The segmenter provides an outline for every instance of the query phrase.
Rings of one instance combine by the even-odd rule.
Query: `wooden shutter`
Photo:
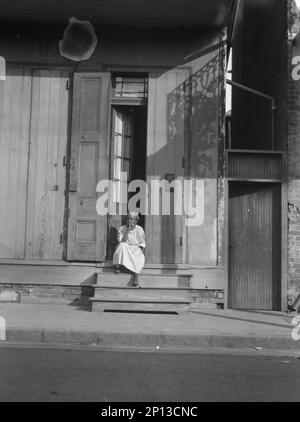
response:
[[[72,127],[70,171],[69,196],[68,245],[67,260],[86,261],[101,261],[105,259],[107,227],[107,216],[99,216],[96,211],[96,186],[98,181],[108,178],[108,150],[109,102],[110,73],[81,73],[74,76]]]
[[[0,258],[24,258],[25,229],[26,221],[26,209],[28,158],[30,123],[31,79],[31,69],[15,69],[7,68],[6,81],[0,81],[0,176],[1,180],[0,193],[0,231],[1,235],[0,246]]]
[[[27,213],[25,255],[25,259],[53,259],[58,260],[62,259],[63,251],[62,235],[63,231],[65,204],[66,170],[64,163],[64,157],[67,152],[69,96],[69,91],[65,88],[69,82],[69,72],[61,70],[32,70],[32,91],[31,112],[30,145],[28,179]]]

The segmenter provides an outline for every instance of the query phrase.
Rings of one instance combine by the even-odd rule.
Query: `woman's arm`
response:
[[[118,229],[117,238],[118,242],[121,243],[126,243],[128,239],[128,235],[129,231],[127,227],[126,226],[122,226]]]
[[[126,228],[123,227],[125,226],[121,226],[118,230],[117,236],[117,240],[120,244],[122,242],[126,242],[128,237],[128,234]]]
[[[140,227],[139,234],[139,246],[144,254],[145,254],[145,235],[144,231],[142,227]]]
[[[128,239],[129,230],[127,227],[121,241],[122,243],[126,243]]]

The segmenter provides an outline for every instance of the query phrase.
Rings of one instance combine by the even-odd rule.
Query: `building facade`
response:
[[[74,1],[71,10],[50,0],[41,11],[32,0],[18,8],[7,4],[2,15],[0,54],[6,61],[6,79],[0,81],[0,169],[1,173],[0,246],[0,289],[15,293],[15,301],[32,302],[87,303],[94,294],[103,309],[102,298],[112,306],[155,309],[157,303],[167,310],[172,305],[205,305],[245,309],[286,310],[299,292],[298,263],[297,129],[293,126],[288,132],[288,47],[285,2],[249,0],[244,2],[199,0],[162,2],[104,1],[99,5],[93,1]],[[187,226],[185,215],[144,215],[141,220],[146,232],[146,266],[143,272],[141,293],[111,278],[111,259],[115,244],[115,233],[122,217],[97,214],[97,183],[102,180],[119,180],[121,172],[127,172],[128,180],[164,180],[194,179],[199,181],[201,219],[195,226]],[[72,16],[92,23],[99,42],[89,59],[78,61],[68,59],[61,54],[59,43]],[[229,48],[233,51],[232,78],[233,82],[230,133],[226,138],[225,90]],[[80,27],[68,49],[75,52]],[[290,114],[289,123],[298,119]]]

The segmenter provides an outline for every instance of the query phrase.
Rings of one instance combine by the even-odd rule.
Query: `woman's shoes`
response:
[[[118,274],[122,271],[120,271],[120,267],[118,266],[116,266],[114,272],[116,273],[114,274]]]

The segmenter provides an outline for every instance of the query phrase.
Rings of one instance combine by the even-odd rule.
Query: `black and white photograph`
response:
[[[0,403],[91,403],[95,417],[121,417],[131,421],[143,417],[203,417],[203,403],[225,403],[300,402],[300,0],[0,0]]]

